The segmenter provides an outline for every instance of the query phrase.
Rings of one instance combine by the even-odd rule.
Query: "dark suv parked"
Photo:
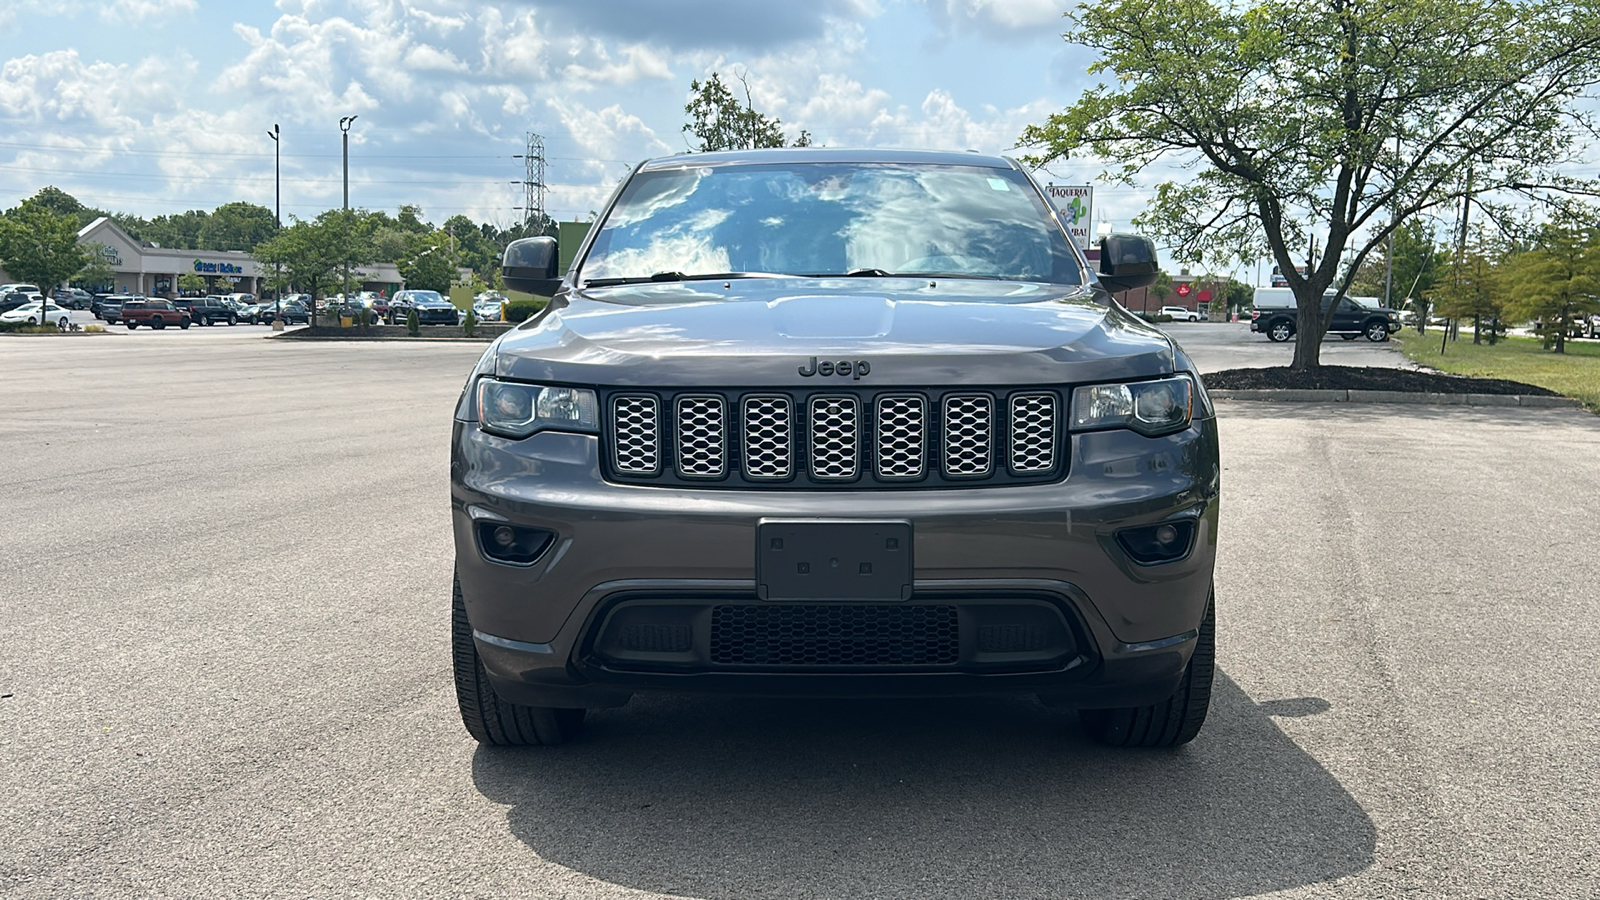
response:
[[[238,311],[222,296],[208,296],[196,298],[179,298],[173,302],[177,307],[189,310],[193,322],[200,325],[211,325],[217,322],[225,322],[231,326],[238,323]]]
[[[1158,269],[1151,242],[1128,234],[1104,238],[1098,274],[1073,244],[1037,183],[1013,160],[966,153],[793,149],[694,154],[645,162],[624,182],[558,282],[554,238],[515,241],[504,254],[507,287],[554,297],[536,318],[496,340],[471,374],[454,416],[451,480],[456,572],[452,611],[454,671],[461,717],[473,738],[493,744],[558,743],[576,734],[587,708],[620,705],[637,691],[835,698],[1029,694],[1075,708],[1090,735],[1115,745],[1172,746],[1193,739],[1206,717],[1213,674],[1213,586],[1220,475],[1216,420],[1195,367],[1173,340],[1117,305],[1111,293],[1153,282]]]

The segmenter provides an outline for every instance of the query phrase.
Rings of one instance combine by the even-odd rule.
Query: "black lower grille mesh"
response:
[[[713,664],[776,667],[930,666],[955,664],[959,658],[958,612],[956,606],[812,605],[773,604],[764,606],[744,605],[717,606],[712,610],[711,657]]]

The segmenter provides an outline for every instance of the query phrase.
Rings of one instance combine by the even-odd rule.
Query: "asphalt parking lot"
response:
[[[521,752],[479,749],[456,716],[447,645],[451,553],[446,478],[450,408],[482,345],[263,341],[266,328],[219,327],[116,336],[0,339],[8,409],[0,421],[0,529],[0,892],[7,896],[494,897],[1458,897],[1590,896],[1600,892],[1600,698],[1591,686],[1600,658],[1600,509],[1589,470],[1600,455],[1600,418],[1577,410],[1222,403],[1225,492],[1218,573],[1219,680],[1210,720],[1196,742],[1177,752],[1112,752],[1078,736],[1074,715],[1032,702],[810,703],[650,697],[595,715],[577,744]],[[1171,329],[1208,371],[1258,352],[1221,325],[1179,323]],[[1394,353],[1384,345],[1332,342],[1333,354]],[[1283,361],[1293,351],[1245,333]]]

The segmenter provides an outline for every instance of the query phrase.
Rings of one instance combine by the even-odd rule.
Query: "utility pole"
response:
[[[348,305],[350,285],[350,228],[349,215],[348,144],[349,129],[358,116],[352,115],[340,119],[339,125],[342,133],[343,151],[343,210],[345,214],[343,225],[344,229],[344,286],[340,305]],[[312,324],[315,325],[315,299],[313,295]]]
[[[282,231],[281,214],[281,146],[279,126],[276,122],[267,134],[274,142],[275,168],[275,221],[278,232]],[[276,263],[275,268],[275,322],[281,315],[281,263]]]

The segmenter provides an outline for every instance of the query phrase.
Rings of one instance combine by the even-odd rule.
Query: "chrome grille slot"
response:
[[[655,475],[660,469],[659,436],[659,407],[656,398],[649,396],[620,396],[613,400],[613,445],[615,449],[614,464],[619,473],[638,475]]]
[[[746,477],[753,479],[784,479],[792,475],[793,435],[791,407],[788,398],[781,396],[751,396],[743,399],[743,462]]]
[[[992,469],[992,435],[993,401],[988,395],[950,395],[944,399],[944,468],[947,475],[957,477],[976,477],[988,475]]]
[[[859,445],[860,441],[859,404],[854,396],[816,396],[809,402],[810,424],[810,473],[813,478],[826,481],[836,481],[856,478],[859,468]]]
[[[926,402],[921,396],[879,396],[876,406],[876,474],[883,479],[905,479],[922,477],[925,470],[926,444]]]
[[[1055,395],[1050,393],[1027,393],[1014,395],[1010,399],[1010,468],[1013,473],[1024,474],[1047,472],[1055,467],[1056,457],[1057,411]]]
[[[724,474],[726,453],[725,447],[726,416],[722,398],[717,396],[679,396],[676,401],[676,410],[678,473],[685,478],[702,478],[719,477]]]

